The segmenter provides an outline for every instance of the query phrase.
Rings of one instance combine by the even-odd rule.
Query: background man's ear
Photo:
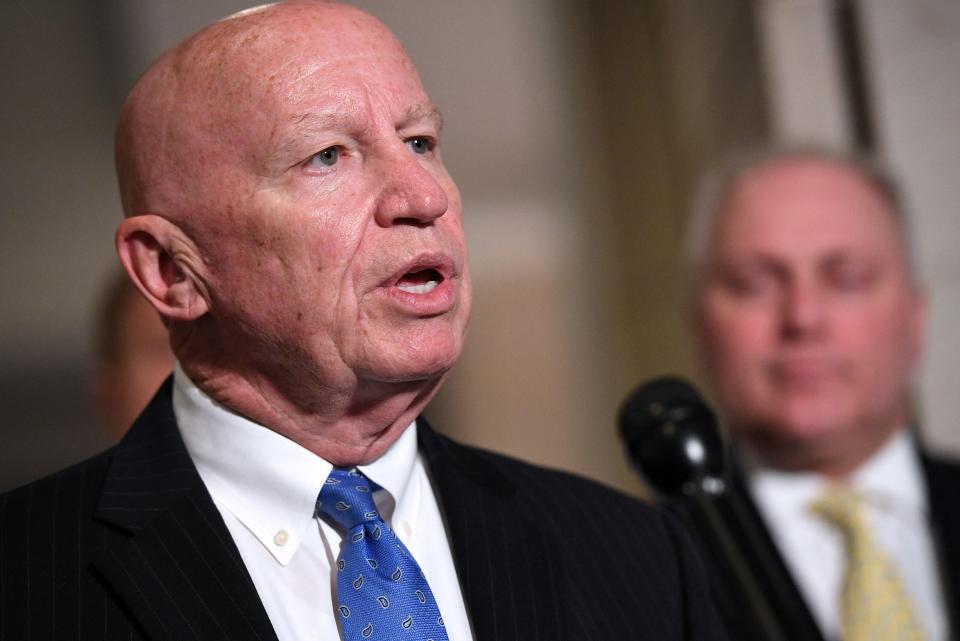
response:
[[[183,230],[175,224],[157,215],[148,214],[126,218],[118,227],[115,237],[116,247],[121,263],[134,284],[161,315],[168,319],[178,321],[189,321],[197,319],[210,310],[210,300],[203,280],[194,267],[203,264],[197,248]]]

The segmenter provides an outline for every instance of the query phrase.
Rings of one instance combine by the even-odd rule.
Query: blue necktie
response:
[[[442,618],[431,590],[419,566],[408,550],[379,515],[373,499],[373,492],[382,489],[359,472],[333,469],[317,499],[317,511],[329,517],[346,532],[337,561],[337,595],[339,620],[345,641],[383,640],[448,641]]]

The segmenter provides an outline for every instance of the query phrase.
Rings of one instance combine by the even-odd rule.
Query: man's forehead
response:
[[[297,82],[339,60],[364,52],[374,59],[389,57],[405,59],[405,53],[391,32],[374,17],[348,5],[320,1],[312,2],[301,1],[272,4],[241,12],[208,26],[174,49],[170,57],[173,66],[179,74],[208,76],[209,80],[227,85],[250,81],[282,81]]]
[[[298,2],[272,5],[233,17],[210,27],[210,32],[192,47],[188,47],[176,65],[187,77],[194,76],[198,106],[215,118],[239,118],[253,128],[258,120],[267,120],[282,127],[291,122],[312,126],[332,125],[360,107],[357,88],[364,85],[382,88],[389,86],[403,87],[416,96],[410,108],[429,111],[432,107],[417,107],[418,103],[428,103],[415,69],[403,49],[386,27],[374,18],[352,7],[324,2]]]
[[[246,121],[253,127],[257,119],[268,121],[259,130],[266,134],[264,159],[267,166],[282,165],[303,159],[295,156],[316,152],[315,145],[335,142],[328,135],[334,133],[362,137],[379,125],[385,124],[399,130],[415,127],[429,127],[428,133],[439,134],[442,127],[442,117],[439,110],[426,95],[412,67],[391,65],[388,61],[378,61],[376,70],[360,69],[361,65],[347,65],[344,74],[328,68],[296,82],[278,81],[268,92],[268,105],[251,104],[252,114]],[[269,175],[273,173],[268,167],[263,167]]]
[[[730,190],[733,195],[762,191],[780,190],[784,192],[802,190],[807,190],[812,186],[839,188],[850,191],[876,191],[869,181],[858,169],[843,162],[824,158],[811,158],[799,156],[772,160],[747,170],[735,180]]]
[[[729,224],[731,219],[741,222],[747,217],[751,226],[765,222],[772,225],[799,226],[833,216],[834,223],[850,223],[855,221],[869,226],[885,224],[874,219],[881,216],[888,223],[895,223],[897,215],[891,202],[870,179],[854,168],[833,161],[801,159],[782,161],[760,166],[746,172],[731,186],[720,213],[721,223]]]
[[[117,166],[125,212],[154,207],[176,208],[173,204],[189,199],[173,176],[191,176],[191,183],[200,184],[214,158],[236,157],[238,148],[263,144],[263,132],[269,132],[292,113],[303,113],[305,105],[298,105],[297,93],[313,83],[296,83],[290,79],[303,72],[309,61],[342,59],[358,52],[367,57],[368,65],[385,64],[391,67],[373,67],[376,84],[393,83],[422,92],[416,73],[401,47],[389,30],[373,17],[353,7],[333,3],[300,1],[278,4],[243,13],[208,26],[163,56],[139,81],[125,103],[117,128]],[[350,77],[341,74],[330,81],[345,83]],[[349,63],[339,66],[349,72]]]
[[[289,122],[299,128],[314,129],[345,128],[350,124],[351,120],[349,114],[351,107],[356,108],[360,101],[356,99],[352,100],[341,95],[339,100],[330,107],[325,109],[301,111],[296,112],[290,116]],[[438,130],[442,129],[443,117],[438,108],[425,97],[423,101],[412,103],[403,110],[402,121],[412,123],[429,122]]]
[[[719,217],[717,231],[722,245],[731,250],[766,243],[777,243],[794,252],[835,250],[839,248],[890,247],[901,245],[903,241],[896,214],[888,201],[871,182],[855,169],[835,162],[814,160],[795,160],[763,166],[746,173],[733,188]]]

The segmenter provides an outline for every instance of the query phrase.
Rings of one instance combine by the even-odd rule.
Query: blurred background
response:
[[[923,433],[935,449],[960,452],[960,253],[953,249],[960,235],[960,80],[960,5],[952,0],[594,0],[365,0],[356,2],[384,20],[403,41],[446,120],[443,156],[463,194],[475,289],[475,309],[467,350],[447,386],[426,413],[441,430],[468,442],[592,476],[632,492],[641,491],[616,438],[615,417],[620,400],[639,382],[668,371],[697,378],[684,320],[681,245],[686,206],[699,173],[731,149],[763,141],[798,141],[879,151],[900,175],[915,222],[921,269],[932,295],[932,324],[928,353],[917,391]],[[154,57],[202,25],[247,6],[242,0],[37,0],[4,4],[0,30],[0,274],[0,392],[5,414],[0,426],[0,491],[86,457],[115,440],[93,407],[97,315],[117,264],[112,234],[121,216],[112,163],[112,127],[125,93]]]

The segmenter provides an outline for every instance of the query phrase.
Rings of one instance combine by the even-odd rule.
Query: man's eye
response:
[[[338,148],[334,146],[324,149],[312,157],[309,162],[312,163],[318,163],[328,167],[334,165],[338,162],[340,153]]]
[[[740,271],[732,270],[721,273],[721,282],[726,290],[740,297],[757,297],[774,290],[777,284],[773,275],[762,270],[746,270]]]
[[[877,270],[866,267],[846,267],[837,269],[828,275],[829,281],[835,290],[847,292],[855,292],[867,290],[875,283],[878,277]]]
[[[426,137],[414,137],[407,140],[406,142],[411,149],[418,154],[427,154],[433,147],[432,141]]]

